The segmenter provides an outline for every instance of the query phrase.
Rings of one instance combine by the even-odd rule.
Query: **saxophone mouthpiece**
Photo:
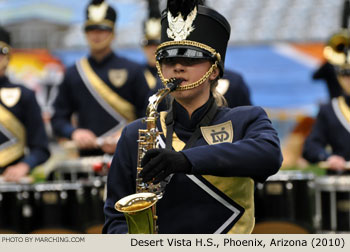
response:
[[[167,88],[169,88],[171,93],[173,91],[177,88],[177,86],[185,79],[179,78],[173,78],[169,79],[169,80],[167,84]]]

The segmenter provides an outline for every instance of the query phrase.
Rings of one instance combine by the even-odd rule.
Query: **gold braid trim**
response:
[[[215,63],[211,65],[211,66],[208,71],[204,74],[202,78],[197,81],[193,83],[182,86],[178,86],[176,89],[176,91],[180,91],[192,89],[197,87],[206,81],[212,73],[217,67],[218,61],[215,61]],[[158,73],[159,76],[164,86],[166,86],[169,81],[169,79],[166,79],[163,75],[161,71],[160,65],[158,61],[156,61],[156,65]]]

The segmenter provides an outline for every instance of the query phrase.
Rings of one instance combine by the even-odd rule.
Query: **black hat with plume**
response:
[[[4,28],[0,26],[0,54],[8,54],[10,51],[10,45],[11,39],[10,41],[10,36],[9,32],[4,29]]]
[[[161,40],[161,44],[158,48],[157,53],[157,62],[165,58],[174,57],[206,58],[215,62],[217,61],[221,76],[223,75],[225,56],[231,29],[229,24],[225,17],[216,11],[206,6],[201,5],[204,1],[196,0],[168,0],[167,5],[167,10],[163,12],[161,23],[162,27]]]
[[[350,9],[350,0],[345,0],[344,3],[343,11],[341,19],[341,29],[335,33],[328,39],[327,44],[324,49],[324,56],[328,61],[330,63],[337,68],[341,69],[344,67],[348,68],[349,70],[347,74],[350,75],[350,29],[349,25]]]
[[[90,4],[87,7],[86,12],[85,31],[94,29],[109,30],[113,30],[117,18],[117,14],[115,10],[103,0],[92,0]]]

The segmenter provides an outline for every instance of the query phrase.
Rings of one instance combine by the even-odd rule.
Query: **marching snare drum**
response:
[[[34,202],[33,190],[30,184],[20,184],[4,182],[0,182],[0,233],[25,233],[29,232],[34,223],[35,216],[35,212],[33,208]]]
[[[106,177],[100,177],[102,178],[95,177],[97,178],[91,180],[85,181],[81,181],[84,191],[84,199],[80,208],[84,209],[84,219],[82,224],[82,228],[85,233],[95,234],[97,233],[101,234],[103,225],[105,220],[104,215],[103,209],[104,205],[105,191]]]
[[[37,219],[34,233],[65,233],[69,232],[88,233],[101,233],[104,220],[103,205],[104,207],[104,191],[106,178],[102,177],[102,178],[97,177],[90,180],[82,180],[75,182],[61,182],[57,181],[50,183],[34,184],[35,209],[39,217]]]
[[[255,195],[255,206],[256,226],[252,233],[309,233],[313,231],[314,203],[314,175],[311,173],[304,173],[300,171],[279,171],[278,173],[268,178],[264,184],[259,183],[256,188]]]
[[[34,189],[36,220],[32,233],[71,233],[80,232],[79,227],[83,220],[80,206],[84,199],[84,191],[82,185],[79,183],[70,183],[57,181],[52,183],[39,183],[33,185]]]
[[[316,228],[319,233],[350,233],[350,176],[324,176],[318,178],[315,180],[316,204]]]

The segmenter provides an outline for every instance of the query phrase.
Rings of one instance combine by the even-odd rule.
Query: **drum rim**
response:
[[[350,189],[350,176],[346,176],[327,175],[329,176],[325,176],[317,177],[315,180],[315,187],[317,190],[324,191],[349,191]]]
[[[314,173],[308,172],[289,170],[280,170],[280,171],[273,175],[269,177],[266,181],[282,181],[301,180],[313,180],[315,177]]]
[[[8,184],[0,184],[0,195],[1,193],[16,192],[29,191],[31,188],[31,186],[27,184],[20,184],[14,183],[10,183]]]
[[[77,182],[64,182],[54,181],[53,183],[49,183],[45,182],[41,183],[37,183],[33,185],[34,189],[38,192],[57,191],[76,190],[83,188],[83,186],[81,183]]]

